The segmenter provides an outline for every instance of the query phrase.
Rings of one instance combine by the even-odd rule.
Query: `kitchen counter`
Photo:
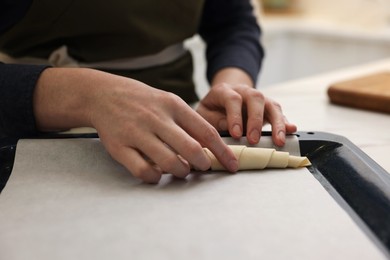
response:
[[[374,24],[369,25],[353,24],[351,22],[327,19],[323,19],[301,15],[266,15],[260,18],[260,24],[262,28],[262,40],[265,51],[265,57],[259,79],[259,85],[262,87],[267,87],[276,83],[304,77],[366,63],[385,58],[390,56],[390,26]]]
[[[389,42],[390,40],[390,26],[351,24],[353,23],[341,22],[336,20],[310,17],[297,14],[295,15],[265,15],[260,18],[261,22],[261,25],[266,33],[278,32],[282,32],[310,34],[334,36],[335,35],[342,37],[360,40],[373,40]]]

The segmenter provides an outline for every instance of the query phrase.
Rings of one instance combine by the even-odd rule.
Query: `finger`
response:
[[[213,105],[219,107],[223,108],[226,114],[228,129],[230,134],[233,138],[237,138],[241,137],[243,132],[242,115],[242,98],[240,94],[233,90],[231,86],[226,84],[218,84],[220,85],[213,86],[211,90],[204,100],[206,102],[210,102],[207,99],[212,97],[212,101]]]
[[[172,174],[177,177],[182,178],[186,177],[189,174],[190,170],[189,164],[178,157],[177,153],[174,151],[161,140],[156,136],[150,136],[146,142],[141,141],[141,145],[137,142],[139,149],[157,165],[164,171]],[[164,130],[160,131],[164,133]]]
[[[183,129],[185,131],[203,146],[208,148],[216,157],[221,164],[227,169],[232,172],[238,171],[238,163],[237,159],[229,147],[225,144],[215,128],[212,126],[203,118],[197,113],[191,110],[186,113],[182,113],[177,116],[176,121]]]
[[[245,97],[245,101],[247,108],[247,139],[250,144],[255,144],[259,142],[261,135],[262,125],[263,127],[264,107],[265,100],[262,93],[254,89],[247,89]]]
[[[115,149],[115,151],[110,153],[116,161],[117,161],[130,171],[133,176],[142,180],[147,183],[158,183],[161,178],[162,171],[152,165],[141,156],[138,151],[132,148],[126,147],[121,148],[123,149]]]
[[[164,142],[173,150],[174,150],[178,157],[183,159],[195,168],[203,171],[207,170],[211,167],[211,163],[209,158],[204,152],[202,148],[201,144],[192,137],[185,131],[174,122],[158,133],[158,137]]]
[[[219,131],[224,131],[228,130],[227,120],[226,115],[224,112],[214,110],[210,110],[205,107],[206,106],[200,105],[197,110],[198,113],[212,125]]]
[[[286,129],[286,133],[290,134],[295,132],[297,131],[297,127],[296,125],[289,122],[285,116],[284,117]]]
[[[242,108],[243,101],[241,95],[235,91],[228,87],[226,87],[226,90],[222,93],[221,97],[223,97],[225,102],[224,106],[226,110],[226,112],[228,128],[230,135],[234,138],[238,138],[242,136],[243,132]]]
[[[267,99],[265,104],[266,116],[272,127],[272,138],[274,143],[278,146],[283,146],[285,143],[286,127],[285,122],[285,118],[282,112],[281,106],[276,102],[272,100],[268,99]]]

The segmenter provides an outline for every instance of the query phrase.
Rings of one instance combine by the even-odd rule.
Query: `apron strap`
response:
[[[47,60],[39,58],[29,57],[14,58],[4,53],[0,53],[0,60],[6,63],[21,64],[31,64],[50,65],[56,67],[82,67],[98,69],[113,70],[133,70],[142,69],[159,66],[173,62],[183,56],[186,52],[183,43],[177,43],[179,44],[172,45],[155,54],[132,58],[126,58],[100,62],[88,63],[79,62],[69,55],[67,46],[62,46],[52,52]]]

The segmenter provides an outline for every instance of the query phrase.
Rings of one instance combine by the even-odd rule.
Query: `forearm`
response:
[[[37,129],[41,131],[50,131],[63,130],[75,127],[91,126],[90,118],[91,104],[97,88],[104,82],[104,74],[90,69],[54,68],[49,68],[42,73],[35,88],[33,98],[33,107]]]
[[[201,23],[199,27],[199,33],[205,41],[207,45],[207,49],[206,56],[208,65],[207,70],[207,77],[211,83],[214,75],[222,69],[229,67],[239,68],[248,73],[255,83],[261,65],[261,61],[263,57],[263,50],[260,44],[260,29],[256,19],[253,13],[253,9],[249,0],[208,0],[205,4]]]

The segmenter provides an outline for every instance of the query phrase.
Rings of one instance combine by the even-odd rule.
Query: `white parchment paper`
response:
[[[110,158],[98,139],[68,139],[64,140],[23,140],[18,143],[15,165],[10,180],[0,196],[0,259],[148,259],[350,259],[381,259],[385,257],[311,174],[307,169],[245,171],[234,174],[224,173],[193,173],[184,180],[175,179],[166,174],[158,185],[147,185],[132,177],[130,173]],[[288,149],[296,149],[298,143],[288,142]]]

